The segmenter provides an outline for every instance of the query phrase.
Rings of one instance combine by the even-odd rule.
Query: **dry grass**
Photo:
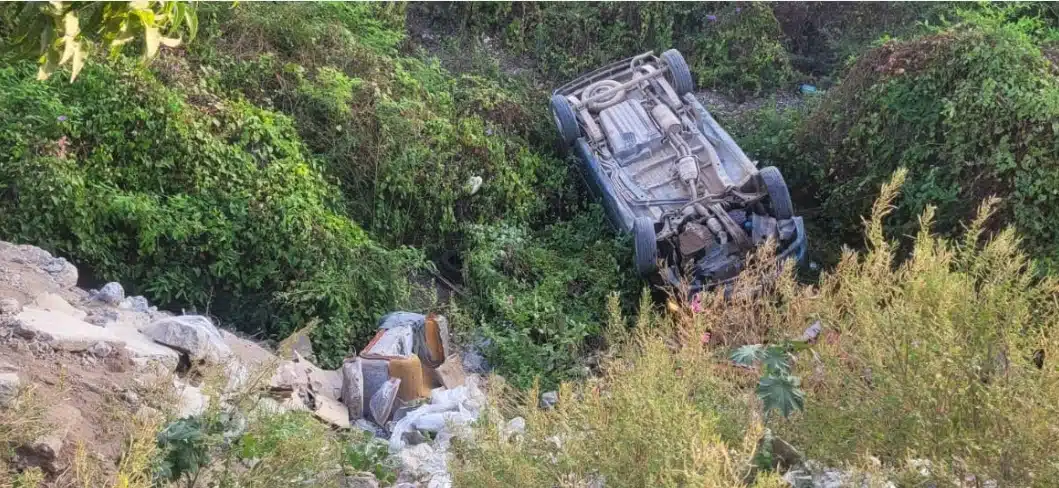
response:
[[[847,251],[838,267],[826,276],[812,308],[836,334],[817,349],[820,361],[808,394],[809,406],[805,414],[786,425],[784,431],[819,459],[847,460],[858,454],[874,454],[887,463],[898,463],[909,456],[934,460],[936,475],[944,482],[971,476],[1017,486],[1053,486],[1059,472],[1053,447],[1059,443],[1059,373],[1055,357],[1059,344],[1056,326],[1059,316],[1059,286],[1052,277],[1036,277],[1012,230],[1005,230],[982,243],[982,233],[995,201],[985,202],[960,243],[931,236],[932,208],[925,211],[912,254],[905,262],[895,263],[894,246],[884,239],[881,226],[905,174],[900,171],[884,189],[867,225],[869,249],[863,256]],[[1033,362],[1038,350],[1046,354],[1043,368]]]
[[[755,400],[746,393],[735,390],[719,376],[701,373],[712,370],[713,360],[697,341],[676,346],[671,339],[681,330],[702,329],[702,323],[681,323],[678,317],[657,315],[645,306],[637,320],[639,332],[605,362],[603,377],[579,385],[565,384],[560,388],[560,402],[554,410],[546,411],[536,408],[536,390],[523,394],[494,387],[493,411],[488,414],[473,443],[457,445],[458,459],[453,463],[456,486],[479,487],[561,486],[568,487],[592,486],[594,480],[603,479],[606,486],[742,486],[762,425],[756,413]],[[517,415],[525,417],[528,427],[524,436],[508,437],[498,419]],[[612,307],[612,322],[623,322]],[[777,486],[774,479],[757,486]]]
[[[8,465],[14,454],[13,449],[46,433],[50,429],[45,419],[46,405],[31,385],[21,387],[9,407],[0,408],[0,449],[5,449],[0,455],[0,488],[26,488],[39,486],[44,481],[44,473],[37,467],[16,474]]]
[[[698,311],[675,299],[661,315],[645,301],[631,333],[612,303],[611,324],[604,328],[609,344],[625,343],[607,353],[602,377],[578,385],[563,385],[559,407],[551,412],[537,409],[534,392],[493,391],[495,411],[478,430],[476,444],[459,446],[455,475],[459,486],[586,486],[599,476],[610,486],[740,486],[763,426],[755,413],[760,406],[749,392],[757,380],[756,372],[727,367],[721,360],[730,347],[797,337],[814,320],[821,320],[826,329],[818,344],[795,360],[808,396],[806,411],[770,426],[811,457],[858,473],[868,486],[882,485],[888,478],[904,485],[977,486],[990,479],[1004,486],[1053,486],[1059,475],[1054,446],[1059,444],[1059,352],[1059,282],[1036,275],[1010,229],[985,240],[982,234],[994,202],[986,202],[959,243],[931,235],[932,209],[924,214],[912,254],[898,263],[895,246],[885,239],[882,225],[906,173],[900,170],[884,188],[866,224],[867,252],[847,251],[838,267],[823,277],[819,289],[796,284],[788,269],[777,275],[767,254],[758,255],[753,271],[745,275],[728,301],[719,294],[704,299]],[[526,417],[528,428],[524,437],[507,440],[496,418]],[[766,475],[756,481],[763,486],[776,481]],[[701,345],[705,331],[711,334],[710,345]]]

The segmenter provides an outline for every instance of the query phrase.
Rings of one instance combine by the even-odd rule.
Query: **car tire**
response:
[[[792,201],[790,195],[789,190],[778,168],[769,165],[758,172],[764,185],[769,198],[769,202],[773,215],[776,219],[783,220],[792,218],[794,214]]]
[[[551,97],[551,109],[555,123],[561,139],[565,146],[569,146],[580,137],[580,130],[577,122],[576,115],[569,101],[564,97],[558,94]]]
[[[634,262],[637,272],[643,277],[648,277],[653,273],[657,271],[657,253],[658,251],[656,235],[652,219],[644,217],[637,217],[633,225],[634,243]]]
[[[684,58],[680,52],[674,49],[670,49],[662,53],[661,59],[668,67],[667,79],[678,96],[682,97],[686,94],[694,91],[694,83],[692,75]]]
[[[459,254],[453,250],[448,250],[441,255],[438,261],[438,268],[442,276],[451,281],[456,282],[462,281],[462,260]]]

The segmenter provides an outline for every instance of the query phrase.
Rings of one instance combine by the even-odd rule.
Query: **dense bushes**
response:
[[[876,186],[900,165],[909,168],[909,179],[893,221],[895,234],[908,235],[915,232],[915,218],[929,202],[938,205],[937,230],[955,232],[983,198],[993,194],[1001,197],[1000,216],[1014,224],[1036,255],[1053,260],[1059,256],[1055,243],[1057,221],[1053,210],[1059,203],[1054,189],[1059,183],[1059,142],[1054,121],[1059,120],[1059,72],[1040,41],[1049,34],[1039,21],[1024,16],[1011,21],[1004,11],[969,12],[963,24],[912,40],[888,42],[862,56],[816,110],[773,135],[772,141],[758,141],[762,153],[782,163],[786,175],[820,204],[821,223],[830,226],[830,233],[847,242],[858,233],[861,218],[871,202],[865,189]]]
[[[503,218],[515,223],[537,222],[560,207],[570,195],[565,164],[550,155],[551,132],[542,136],[535,121],[543,119],[543,104],[510,82],[469,75],[455,76],[432,61],[398,55],[395,48],[403,33],[400,17],[384,5],[358,4],[249,5],[234,11],[213,8],[217,32],[196,49],[191,58],[214,74],[205,81],[231,96],[244,96],[255,103],[289,114],[308,147],[322,159],[324,169],[337,180],[348,198],[348,213],[386,244],[412,244],[434,250],[453,244],[465,223],[490,223]],[[469,178],[477,176],[484,182],[474,194],[466,188]],[[541,143],[545,150],[529,148],[529,138]]]
[[[430,10],[435,22],[446,21],[465,32],[483,32],[496,37],[514,53],[528,57],[538,71],[553,80],[564,80],[608,63],[652,49],[657,52],[674,47],[682,50],[701,86],[742,94],[752,94],[782,85],[792,74],[786,52],[781,43],[779,25],[768,4],[752,3],[709,2],[690,4],[668,3],[523,3],[493,2],[468,4],[442,4],[416,7]]]
[[[72,258],[97,277],[124,282],[131,292],[143,293],[162,306],[195,307],[241,329],[283,336],[313,317],[325,319],[317,333],[321,357],[336,361],[355,339],[364,339],[377,315],[397,305],[403,296],[406,271],[417,261],[411,253],[380,249],[361,229],[340,214],[341,196],[327,183],[297,137],[287,117],[236,101],[203,108],[187,104],[180,93],[167,89],[129,61],[86,68],[77,83],[34,81],[28,62],[0,69],[0,144],[6,148],[0,159],[0,233],[7,239],[38,244]]]
[[[509,225],[477,226],[470,232],[469,249],[465,265],[473,310],[469,310],[479,333],[491,343],[486,352],[502,373],[514,384],[528,388],[539,374],[548,388],[558,379],[583,376],[584,353],[589,349],[585,339],[599,336],[604,307],[610,293],[623,293],[625,299],[635,298],[635,280],[630,270],[624,268],[631,251],[626,242],[616,239],[597,210],[534,232]]]

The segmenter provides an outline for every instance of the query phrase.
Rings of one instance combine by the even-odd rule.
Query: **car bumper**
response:
[[[794,240],[784,248],[776,258],[779,263],[777,273],[781,271],[783,266],[792,261],[797,265],[802,264],[806,258],[808,242],[802,217],[794,217],[797,235]],[[688,295],[693,295],[701,291],[708,291],[721,286],[725,286],[726,294],[730,292],[739,275],[723,280],[712,280],[708,277],[697,274],[693,276],[688,286]],[[671,267],[661,273],[666,283],[678,288],[683,285],[680,277]]]

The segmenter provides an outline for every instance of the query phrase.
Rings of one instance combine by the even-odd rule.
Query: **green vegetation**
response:
[[[783,47],[779,24],[769,5],[760,3],[703,2],[695,3],[615,3],[595,2],[561,3],[528,3],[491,2],[467,4],[439,4],[418,7],[429,10],[434,22],[446,22],[465,32],[482,32],[495,37],[514,55],[526,56],[538,72],[553,82],[561,82],[602,65],[649,50],[661,51],[676,47],[684,52],[700,86],[719,89],[742,95],[778,88],[793,77],[786,51]]]
[[[599,210],[593,210],[569,221],[555,224],[537,233],[531,234],[520,228],[508,226],[484,226],[471,229],[469,250],[466,260],[467,279],[472,296],[469,305],[479,333],[492,343],[486,352],[509,381],[521,387],[531,386],[538,375],[545,372],[544,385],[551,388],[555,380],[583,376],[583,358],[589,347],[585,339],[600,337],[604,306],[612,292],[624,291],[626,300],[631,298],[636,285],[624,257],[631,253],[627,243],[613,237]]]
[[[4,113],[0,136],[10,150],[0,162],[4,183],[0,228],[7,239],[34,242],[74,259],[95,277],[118,281],[165,307],[201,309],[240,329],[282,337],[314,318],[322,322],[313,332],[318,354],[329,366],[366,341],[378,315],[407,303],[406,274],[422,262],[418,253],[395,247],[411,243],[431,253],[459,245],[469,224],[491,224],[501,219],[522,230],[580,206],[565,162],[529,143],[551,140],[533,120],[542,118],[527,90],[503,88],[508,80],[451,74],[432,61],[400,56],[397,47],[403,37],[403,10],[393,4],[215,5],[202,7],[200,35],[185,57],[164,53],[146,70],[126,58],[89,65],[75,84],[37,83],[26,77],[30,63],[12,65],[0,74]],[[471,176],[483,179],[477,193],[466,189]],[[614,264],[603,283],[615,284],[618,270]],[[551,374],[553,368],[534,368],[533,374]]]
[[[536,223],[570,200],[566,166],[550,153],[529,147],[527,137],[533,136],[526,122],[543,116],[534,99],[524,91],[504,89],[508,82],[470,75],[453,75],[432,61],[397,55],[395,49],[403,34],[403,10],[392,11],[396,6],[379,4],[247,5],[234,9],[218,6],[203,11],[211,20],[203,25],[203,45],[192,58],[218,73],[214,81],[223,92],[290,115],[307,146],[322,160],[324,170],[337,181],[347,198],[348,214],[384,243],[415,245],[434,252],[454,245],[465,224],[488,224],[503,218],[514,225]],[[475,175],[484,182],[474,195],[464,187]]]
[[[3,42],[24,56],[39,56],[38,80],[48,79],[59,67],[69,64],[71,83],[83,68],[85,60],[98,43],[105,45],[113,56],[120,53],[124,46],[139,37],[143,37],[142,57],[149,61],[156,56],[161,46],[175,47],[181,44],[180,36],[185,30],[189,38],[195,38],[198,23],[196,13],[191,3],[174,1],[162,2],[70,2],[24,3],[5,6],[5,13],[9,18],[10,25],[16,32]]]
[[[1059,151],[1059,37],[1054,6],[1030,3],[1007,6],[891,4],[842,6],[748,3],[645,4],[496,2],[452,5],[358,4],[339,3],[202,5],[197,40],[179,49],[164,48],[149,66],[121,55],[87,64],[76,80],[34,81],[34,60],[0,60],[0,238],[34,243],[74,259],[89,278],[119,281],[167,308],[198,308],[235,327],[280,338],[312,322],[316,354],[329,367],[364,343],[381,313],[413,303],[408,277],[428,266],[425,258],[453,248],[463,255],[463,293],[443,305],[461,339],[479,341],[498,374],[491,409],[472,443],[457,443],[453,465],[457,486],[583,486],[603,478],[608,486],[780,486],[770,440],[780,435],[814,459],[851,468],[866,480],[895,479],[903,486],[994,480],[1002,486],[1046,486],[1059,476],[1051,450],[1057,441],[1056,300],[1057,285],[1047,273],[1059,257],[1055,241]],[[764,286],[761,276],[776,276],[774,263],[763,253],[730,296],[706,295],[694,307],[675,295],[666,310],[654,306],[630,270],[628,241],[612,233],[555,144],[543,90],[599,65],[647,50],[683,49],[700,86],[743,98],[784,91],[799,81],[815,82],[823,92],[782,110],[769,106],[725,121],[751,156],[780,166],[830,265],[815,285],[798,284],[790,268]],[[147,473],[143,460],[170,460],[153,473],[159,478],[191,480],[200,468],[240,486],[312,478],[337,467],[394,480],[382,446],[329,433],[306,414],[257,417],[247,432],[226,440],[219,416],[176,421],[137,455],[134,473]],[[415,42],[424,21],[434,30],[466,34],[442,42],[441,50],[464,50],[458,63]],[[810,351],[794,341],[817,319],[826,331]],[[559,389],[561,401],[553,411],[536,407],[539,389]],[[528,420],[526,434],[510,437],[498,421],[518,415]],[[0,17],[0,37],[8,48],[16,30],[10,17]],[[930,473],[910,468],[909,459],[929,459]],[[255,466],[228,473],[229,463]]]
[[[1047,43],[1058,35],[1038,18],[1021,15],[1017,9],[963,12],[963,22],[914,39],[888,42],[861,56],[838,85],[817,105],[803,112],[759,115],[753,125],[760,129],[748,138],[748,148],[763,157],[780,163],[806,208],[818,206],[822,231],[840,236],[837,242],[851,242],[860,227],[860,218],[871,204],[864,189],[876,186],[898,167],[906,167],[910,172],[905,191],[892,221],[895,234],[911,235],[917,227],[915,218],[929,204],[937,205],[937,230],[955,234],[980,201],[993,194],[1002,198],[998,215],[1015,225],[1036,257],[1052,261],[1059,255],[1054,243],[1054,215],[1059,139],[1055,137],[1055,120],[1059,119],[1059,77]]]
[[[126,283],[131,292],[145,294],[164,307],[198,307],[238,327],[285,335],[314,317],[326,320],[317,337],[324,358],[337,358],[369,333],[376,316],[400,304],[405,294],[404,275],[416,262],[414,253],[381,249],[357,226],[339,213],[341,195],[319,175],[318,165],[297,138],[289,118],[237,101],[207,111],[188,103],[181,93],[168,89],[130,61],[87,67],[78,83],[34,81],[28,62],[0,69],[0,141],[8,149],[0,158],[4,197],[0,199],[0,230],[8,239],[36,243],[71,257],[98,276]]]

